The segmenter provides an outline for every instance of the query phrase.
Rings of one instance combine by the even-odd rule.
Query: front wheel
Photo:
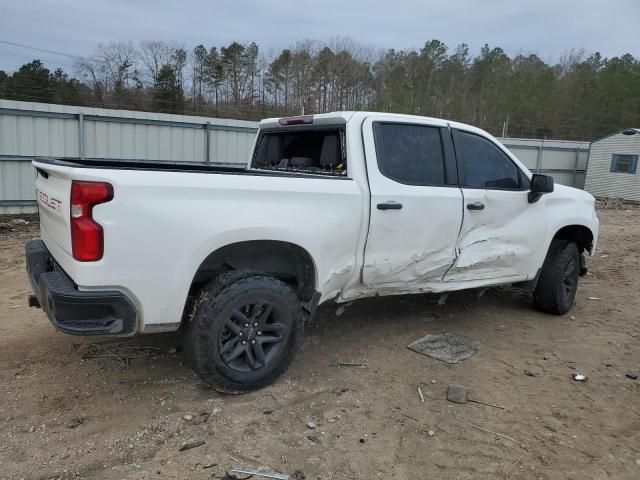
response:
[[[202,379],[216,390],[227,393],[238,393],[255,390],[271,383],[287,369],[300,346],[303,330],[303,315],[299,299],[286,284],[275,278],[262,273],[245,271],[234,271],[220,275],[202,289],[195,305],[195,312],[189,326],[190,348],[195,369]]]
[[[549,313],[560,315],[569,311],[573,304],[577,291],[580,268],[580,255],[576,244],[571,241],[555,239],[551,243],[547,256],[544,262],[534,294],[534,304],[539,310]]]

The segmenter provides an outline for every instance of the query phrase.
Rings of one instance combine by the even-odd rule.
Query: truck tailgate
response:
[[[36,188],[36,196],[39,209],[41,236],[47,247],[55,255],[67,257],[72,257],[70,225],[70,201],[71,179],[58,169],[44,164],[33,162],[37,169]]]

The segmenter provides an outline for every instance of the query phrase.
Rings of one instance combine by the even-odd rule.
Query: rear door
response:
[[[501,280],[506,282],[524,280],[535,275],[537,268],[535,251],[539,247],[541,210],[542,203],[529,204],[528,199],[529,179],[506,151],[491,139],[476,132],[452,129],[459,166],[460,181],[464,200],[464,219],[458,242],[458,257],[453,268],[446,274],[445,281],[456,281]]]
[[[444,275],[456,260],[456,242],[462,222],[462,195],[457,183],[457,174],[451,137],[445,122],[409,118],[406,122],[390,121],[384,117],[368,117],[363,126],[366,161],[371,197],[370,223],[364,261],[363,280],[366,287],[373,287],[379,290],[389,288],[391,293],[402,291],[416,291],[441,282]]]

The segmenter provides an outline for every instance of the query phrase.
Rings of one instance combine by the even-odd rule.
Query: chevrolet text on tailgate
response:
[[[188,340],[186,349],[203,381],[221,391],[236,393],[256,389],[273,381],[286,370],[300,346],[304,325],[319,304],[332,300],[342,302],[370,296],[449,291],[509,283],[532,292],[535,306],[546,313],[565,314],[574,302],[579,276],[586,273],[585,254],[594,253],[599,225],[591,194],[556,184],[551,177],[534,174],[488,133],[464,124],[426,117],[360,112],[339,112],[319,115],[264,120],[260,124],[252,157],[246,169],[183,163],[40,159],[34,161],[42,238],[26,244],[27,269],[34,293],[29,304],[42,307],[57,330],[76,335],[128,335],[185,329]]]

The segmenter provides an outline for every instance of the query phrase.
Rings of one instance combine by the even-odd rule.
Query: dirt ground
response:
[[[243,396],[224,396],[204,387],[188,367],[175,335],[152,335],[129,339],[96,340],[67,336],[54,331],[42,311],[25,306],[29,287],[24,268],[23,243],[38,236],[37,223],[0,231],[0,477],[10,479],[88,478],[107,479],[219,479],[235,465],[263,467],[308,479],[640,479],[640,381],[627,377],[640,374],[640,294],[640,209],[628,207],[620,210],[600,210],[601,232],[597,255],[589,261],[592,274],[582,278],[575,308],[562,318],[534,312],[526,295],[508,288],[453,293],[441,307],[436,296],[377,298],[353,303],[337,316],[335,304],[321,308],[316,318],[306,327],[304,347],[291,368],[275,385]],[[450,365],[414,353],[404,346],[422,335],[449,331],[477,339],[480,353],[460,364]],[[450,382],[469,386],[471,398],[503,406],[504,410],[476,403],[452,404],[444,399]],[[586,374],[590,380],[581,384],[571,378],[572,371]],[[190,440],[207,443],[181,452],[181,445]],[[338,362],[364,362],[366,367],[340,366]],[[110,354],[136,356],[127,364]],[[426,400],[421,403],[416,389],[420,384]]]

